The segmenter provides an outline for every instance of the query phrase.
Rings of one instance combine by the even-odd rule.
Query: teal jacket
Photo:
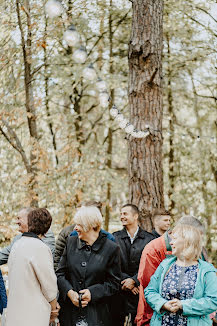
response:
[[[210,264],[199,259],[199,270],[195,287],[194,295],[192,299],[182,300],[183,311],[183,315],[188,316],[188,326],[201,326],[212,325],[212,322],[209,317],[209,314],[213,312],[217,309],[217,281],[216,270],[213,265]],[[168,301],[161,296],[162,284],[166,273],[172,264],[176,261],[176,257],[169,258],[167,258],[160,264],[155,273],[151,278],[149,285],[145,288],[144,292],[147,302],[154,311],[153,316],[151,320],[150,326],[161,326],[162,321],[162,317],[165,311],[161,310],[162,306]]]

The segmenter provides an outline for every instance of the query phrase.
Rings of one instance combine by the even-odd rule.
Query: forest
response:
[[[53,229],[56,235],[63,227],[72,223],[75,211],[84,201],[95,200],[103,202],[104,227],[108,230],[119,229],[119,212],[121,205],[131,201],[138,206],[147,229],[151,229],[151,221],[145,220],[146,213],[162,206],[171,211],[174,222],[184,214],[192,214],[203,222],[206,228],[206,246],[214,262],[216,258],[217,165],[216,161],[217,125],[217,77],[216,73],[217,35],[216,0],[167,0],[163,1],[115,0],[13,0],[9,1],[1,0],[0,65],[0,212],[1,219],[0,236],[1,246],[16,234],[15,215],[20,208],[31,206],[47,207],[53,216]]]

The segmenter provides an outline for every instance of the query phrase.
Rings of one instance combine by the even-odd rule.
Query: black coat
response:
[[[139,229],[135,239],[134,240],[133,244],[131,244],[130,239],[125,228],[121,230],[113,233],[117,244],[119,245],[121,254],[121,279],[123,280],[127,278],[132,278],[135,282],[135,286],[139,286],[139,282],[137,278],[140,260],[142,252],[147,243],[154,239],[154,236],[150,233],[140,228]],[[139,295],[135,295],[130,292],[122,291],[122,294],[125,299],[125,314],[131,313],[134,314],[136,313],[137,309]]]
[[[110,315],[108,308],[108,298],[119,291],[120,287],[120,258],[119,247],[113,242],[107,239],[105,234],[100,233],[99,237],[91,247],[87,245],[76,236],[68,238],[65,250],[59,264],[56,274],[57,274],[58,284],[60,295],[59,301],[61,306],[60,315],[60,322],[61,326],[74,326],[79,316],[79,309],[73,305],[66,293],[71,289],[77,292],[83,289],[89,289],[91,294],[91,300],[87,307],[83,308],[82,312],[85,316],[89,326],[111,326]]]

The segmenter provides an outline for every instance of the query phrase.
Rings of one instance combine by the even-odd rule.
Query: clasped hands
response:
[[[177,299],[172,299],[174,300],[171,300],[165,303],[162,307],[162,309],[168,310],[169,311],[173,313],[175,313],[179,310],[182,309],[182,305],[181,301]]]
[[[126,279],[121,282],[122,286],[122,290],[127,291],[127,290],[131,291],[134,295],[137,295],[139,293],[139,289],[136,285],[135,287],[135,282],[132,278],[128,278]]]
[[[83,289],[82,291],[81,289],[78,294],[78,292],[71,290],[69,290],[67,294],[70,299],[75,306],[79,307],[79,293],[81,294],[82,294],[82,298],[81,302],[82,308],[86,307],[91,300],[91,294],[89,290],[90,289]]]

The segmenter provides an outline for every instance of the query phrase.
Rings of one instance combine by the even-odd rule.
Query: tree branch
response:
[[[197,9],[203,12],[209,16],[211,18],[217,23],[217,21],[208,11],[203,8],[201,8],[197,6],[196,5],[196,9]]]
[[[9,136],[6,133],[0,125],[0,130],[2,134],[5,138],[15,150],[19,152],[22,158],[22,159],[27,171],[27,173],[31,173],[32,171],[31,166],[30,166],[24,150],[18,137],[14,131],[4,119],[1,119],[1,120],[3,124],[7,129]]]

